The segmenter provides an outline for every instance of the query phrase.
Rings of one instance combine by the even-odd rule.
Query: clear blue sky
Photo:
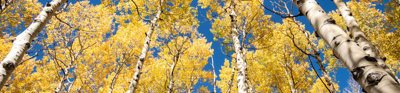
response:
[[[199,16],[197,17],[200,22],[200,27],[198,27],[198,31],[201,33],[207,38],[208,42],[212,42],[212,47],[214,50],[214,58],[216,73],[218,76],[220,73],[219,71],[223,65],[224,59],[226,59],[230,60],[232,59],[227,57],[222,53],[221,48],[222,50],[221,45],[219,42],[213,40],[214,35],[210,32],[211,27],[211,23],[206,17],[205,19],[206,13],[206,9],[201,9],[201,8],[197,6],[197,0],[194,0],[192,4],[190,4],[194,7],[198,7],[198,14]],[[347,87],[347,80],[352,77],[348,77],[351,76],[351,75],[347,69],[345,68],[339,68],[335,76],[336,76],[337,83],[339,83],[341,93],[345,89],[343,88]],[[323,9],[328,12],[336,9],[336,7],[332,1],[330,0],[317,0],[315,1],[319,2]],[[303,16],[296,18],[300,21],[306,26],[306,30],[310,31],[314,31],[313,28],[308,21],[304,16]],[[273,14],[273,13],[266,11],[265,13],[269,15],[272,15],[272,21],[281,23],[281,18],[278,16]],[[213,87],[211,84],[207,83],[200,83],[196,85],[195,86],[195,90],[199,88],[203,85],[208,87],[211,92]],[[101,0],[90,0],[91,4],[95,5],[99,4]],[[46,2],[50,2],[52,0],[39,0],[42,4],[43,6]],[[384,11],[384,6],[378,4],[377,8],[383,11]],[[205,70],[212,70],[212,66],[208,64],[205,68]],[[266,0],[266,1],[263,3],[267,5],[270,2]],[[315,62],[314,64],[317,70],[319,68],[318,67]],[[70,2],[76,2],[76,0],[70,0]],[[209,63],[211,63],[211,59],[210,58]],[[217,80],[221,80],[218,77]],[[349,0],[345,0],[346,2]],[[389,0],[385,0],[383,1],[387,1]],[[321,73],[320,70],[319,73]]]

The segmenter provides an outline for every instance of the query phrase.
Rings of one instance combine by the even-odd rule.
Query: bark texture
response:
[[[133,78],[130,82],[129,88],[127,92],[128,93],[135,93],[136,88],[139,82],[140,76],[142,74],[141,69],[142,71],[143,64],[147,56],[147,53],[150,47],[150,44],[152,33],[155,31],[157,24],[156,24],[160,17],[161,11],[161,5],[160,5],[157,7],[157,11],[155,17],[150,21],[150,25],[151,25],[149,30],[146,34],[145,42],[140,56],[139,55],[139,59],[136,64],[135,71]],[[162,4],[164,0],[159,1],[161,2],[160,4]]]
[[[231,89],[233,85],[234,77],[236,67],[234,63],[233,64],[233,60],[232,62],[231,66],[232,64],[232,69],[231,78],[228,83],[228,86],[227,93],[231,93],[231,90],[233,89]]]
[[[30,44],[34,39],[40,32],[44,27],[46,24],[52,17],[60,6],[66,2],[68,0],[54,0],[51,2],[46,4],[45,6],[38,16],[36,17],[31,25],[19,35],[16,38],[10,51],[6,57],[1,61],[0,66],[0,89],[2,88],[7,81],[9,77],[10,77],[12,73],[19,64],[23,58],[24,55],[29,48],[31,44]]]
[[[343,0],[334,0],[335,5],[337,6],[340,13],[344,19],[346,24],[347,24],[347,30],[350,31],[351,35],[350,36],[364,51],[368,55],[377,59],[377,61],[378,65],[385,69],[391,76],[396,77],[395,81],[399,82],[399,79],[391,72],[389,67],[384,63],[385,59],[384,61],[385,58],[380,56],[379,53],[378,49],[373,45],[371,41],[368,40],[366,36],[361,29],[350,11],[350,9],[348,8]]]
[[[293,0],[293,1],[299,9],[302,14],[305,15],[310,22],[313,26],[317,33],[332,49],[336,57],[341,60],[344,64],[352,73],[354,78],[362,87],[366,92],[371,93],[395,93],[400,91],[400,86],[396,81],[395,77],[392,76],[379,65],[378,62],[379,59],[375,58],[371,55],[368,55],[358,43],[353,40],[337,25],[333,19],[328,16],[315,0]]]
[[[236,17],[237,17],[235,10],[236,4],[236,0],[232,0],[229,7],[230,9],[230,15],[229,15],[231,19],[231,30],[232,40],[234,48],[236,58],[238,74],[237,76],[238,92],[240,93],[244,93],[248,92],[247,75],[247,64],[245,60],[244,59],[243,48],[241,44],[240,45],[239,34],[237,25],[237,21]]]

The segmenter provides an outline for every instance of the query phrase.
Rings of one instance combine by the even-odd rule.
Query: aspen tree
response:
[[[395,78],[382,67],[380,65],[378,61],[383,60],[379,58],[378,59],[373,56],[375,55],[368,55],[368,52],[365,52],[361,46],[356,41],[358,40],[353,40],[337,25],[333,19],[329,17],[316,1],[312,0],[293,0],[293,1],[299,9],[302,14],[306,16],[313,26],[317,33],[332,49],[336,57],[341,60],[344,64],[352,73],[355,79],[362,87],[366,92],[377,93],[395,93],[400,91],[400,87],[398,83]]]
[[[240,42],[239,37],[238,33],[239,35],[237,24],[237,17],[235,9],[237,0],[231,0],[230,6],[229,7],[230,11],[229,15],[231,19],[231,30],[232,40],[234,48],[237,64],[238,75],[237,79],[238,85],[238,92],[240,93],[244,93],[248,92],[247,76],[247,64],[245,59],[244,61],[244,55],[245,55],[243,51],[245,51],[241,43]]]
[[[9,78],[14,70],[19,64],[23,58],[23,56],[26,52],[30,46],[32,44],[30,44],[45,26],[46,24],[52,17],[58,9],[60,7],[68,0],[54,0],[51,2],[47,3],[39,15],[35,18],[33,22],[27,29],[17,36],[10,51],[6,57],[1,61],[0,66],[0,89],[2,88]]]
[[[150,47],[150,45],[151,37],[153,33],[156,29],[156,24],[160,17],[161,11],[161,7],[164,2],[164,0],[161,0],[158,6],[157,7],[156,15],[154,17],[150,22],[150,26],[151,25],[149,30],[146,34],[145,43],[144,43],[142,51],[140,57],[139,55],[139,59],[136,64],[135,71],[134,75],[131,81],[130,82],[129,88],[127,92],[128,93],[134,93],[139,81],[141,73],[142,73],[141,71],[143,67],[143,64],[147,56],[147,53]]]

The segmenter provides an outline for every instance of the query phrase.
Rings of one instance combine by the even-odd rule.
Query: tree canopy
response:
[[[116,93],[127,92],[169,92],[207,92],[229,93],[234,92],[256,92],[269,93],[273,92],[288,93],[310,92],[314,93],[355,92],[378,92],[374,87],[393,80],[393,87],[384,87],[393,90],[400,89],[399,81],[400,55],[400,1],[396,0],[357,0],[344,1],[344,6],[339,6],[343,0],[324,1],[328,3],[317,3],[323,1],[305,0],[167,0],[57,0],[51,1],[25,0],[1,0],[0,5],[0,56],[1,62],[0,67],[0,92],[14,93],[27,92],[87,92],[91,93],[102,92]],[[357,32],[352,29],[358,29],[362,32]],[[348,20],[354,17],[354,21]],[[346,8],[350,9],[343,13]]]

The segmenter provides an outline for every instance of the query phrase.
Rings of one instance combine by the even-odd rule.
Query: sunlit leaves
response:
[[[36,16],[40,11],[42,6],[43,5],[39,3],[38,0],[12,0],[12,3],[4,9],[0,15],[0,37],[3,37],[4,35],[15,36],[20,33],[21,33],[22,28],[24,28],[28,26],[33,20],[34,16]],[[4,3],[6,1],[2,1],[3,3],[0,3],[3,5]]]

